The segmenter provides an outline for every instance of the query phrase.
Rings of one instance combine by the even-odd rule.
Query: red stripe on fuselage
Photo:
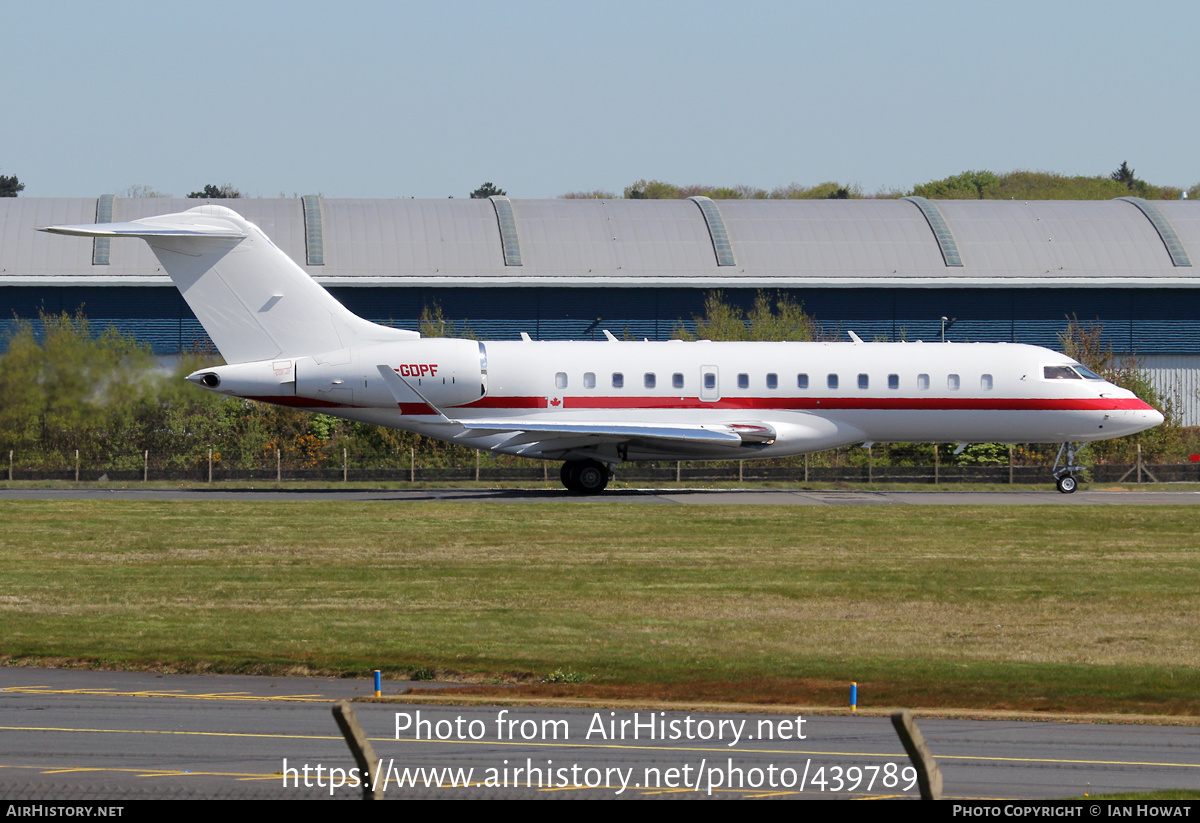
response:
[[[869,398],[824,397],[802,398],[725,397],[716,401],[703,401],[697,398],[623,397],[575,397],[563,397],[563,409],[618,410],[699,409],[791,411],[866,410],[991,411],[1084,411],[1153,410],[1151,406],[1135,398],[919,398],[903,397]],[[457,408],[499,408],[508,409],[547,408],[545,397],[489,397]]]

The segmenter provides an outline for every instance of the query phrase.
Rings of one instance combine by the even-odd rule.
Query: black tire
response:
[[[1071,474],[1066,474],[1057,479],[1056,484],[1057,490],[1061,493],[1070,494],[1075,492],[1077,488],[1077,481]]]
[[[607,465],[598,461],[590,460],[574,460],[565,462],[560,471],[560,478],[565,488],[573,493],[582,494],[597,494],[603,491],[611,478],[612,474]]]
[[[592,460],[581,461],[573,476],[577,487],[577,491],[584,494],[599,494],[605,489],[612,474],[605,464]]]

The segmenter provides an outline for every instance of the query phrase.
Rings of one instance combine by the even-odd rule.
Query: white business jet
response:
[[[252,224],[227,207],[206,204],[188,211],[123,223],[46,227],[45,232],[92,237],[141,237],[149,245],[229,365],[195,371],[187,380],[216,393],[305,409],[404,430],[486,451],[560,461],[564,487],[584,495],[602,492],[612,476],[612,467],[624,461],[753,459],[798,455],[853,444],[908,442],[1031,442],[1062,443],[1053,473],[1061,492],[1076,489],[1075,451],[1086,442],[1132,434],[1163,423],[1163,415],[1130,392],[1112,384],[1058,352],[1021,344],[865,343],[852,334],[848,343],[688,342],[622,342],[606,332],[607,342],[500,342],[423,338],[418,333],[376,325],[349,312]]]

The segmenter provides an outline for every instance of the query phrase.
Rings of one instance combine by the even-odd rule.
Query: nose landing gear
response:
[[[1060,493],[1069,494],[1075,492],[1077,488],[1077,480],[1075,475],[1082,472],[1085,467],[1075,464],[1075,458],[1079,450],[1087,444],[1063,443],[1060,447],[1053,470],[1053,475],[1056,481],[1056,488]],[[1065,450],[1065,464],[1062,468],[1058,467],[1063,460]]]
[[[560,479],[565,488],[572,492],[579,494],[598,494],[604,490],[612,476],[611,469],[605,464],[595,460],[587,459],[568,461],[564,463],[560,471]]]

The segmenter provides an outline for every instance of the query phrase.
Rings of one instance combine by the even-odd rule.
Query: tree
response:
[[[913,195],[939,199],[984,199],[986,191],[1000,182],[999,178],[992,172],[985,170],[966,171],[958,175],[916,186],[913,191]]]
[[[209,184],[205,185],[203,191],[192,192],[187,195],[188,198],[197,199],[227,199],[242,198],[242,193],[230,184],[227,183],[220,186]]]
[[[1129,168],[1126,161],[1122,161],[1120,167],[1114,172],[1109,175],[1111,179],[1124,185],[1131,191],[1135,188],[1138,182],[1133,169]]]
[[[507,192],[498,188],[491,182],[485,182],[478,188],[470,193],[470,198],[475,199],[486,199],[492,196],[505,196]]]
[[[435,338],[477,339],[475,333],[465,325],[461,326],[457,323],[446,318],[440,303],[435,300],[423,307],[418,322],[418,331],[422,337]]]
[[[706,339],[717,341],[774,341],[805,342],[819,340],[826,336],[818,322],[785,293],[772,293],[760,290],[756,294],[753,306],[747,315],[740,307],[727,303],[722,292],[709,292],[706,297],[703,317],[694,317],[695,335],[690,333],[680,325],[675,334],[676,338],[685,340]]]
[[[1082,322],[1072,314],[1065,330],[1058,333],[1061,348],[1065,354],[1079,362],[1109,382],[1132,391],[1138,398],[1162,412],[1166,420],[1158,427],[1116,440],[1100,441],[1092,445],[1092,453],[1101,460],[1133,460],[1132,449],[1140,444],[1146,457],[1158,457],[1177,449],[1182,441],[1181,425],[1178,404],[1175,397],[1155,388],[1140,361],[1133,357],[1118,357],[1105,335],[1104,327],[1098,322]]]
[[[171,195],[161,192],[148,185],[142,184],[131,184],[127,189],[120,193],[120,197],[132,199],[147,198],[163,198],[170,197]]]
[[[672,184],[657,180],[649,181],[642,179],[624,189],[624,196],[628,199],[677,199],[680,195],[679,187]]]
[[[11,176],[0,175],[0,197],[15,197],[25,188],[24,184],[20,183],[15,175]]]
[[[610,191],[597,189],[589,191],[576,191],[568,192],[559,196],[559,199],[616,199],[616,194]]]

